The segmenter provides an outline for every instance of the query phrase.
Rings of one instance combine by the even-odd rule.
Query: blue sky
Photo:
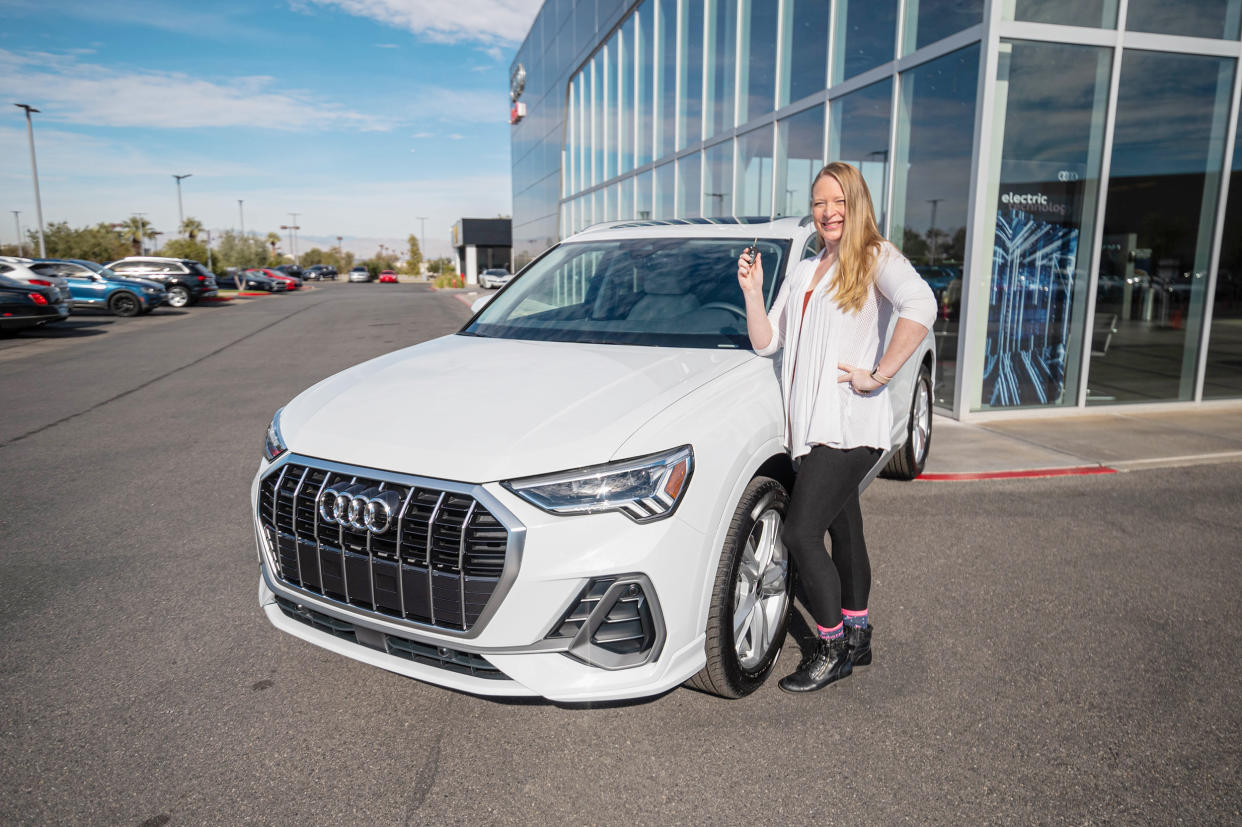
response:
[[[425,242],[430,255],[448,255],[449,227],[459,217],[491,217],[511,214],[508,107],[508,67],[543,0],[213,0],[207,3],[148,0],[0,0],[0,240],[10,244],[16,233],[11,210],[20,210],[23,229],[34,225],[35,215],[24,115],[12,102],[35,105],[35,137],[45,223],[67,219],[73,226],[120,220],[140,211],[168,238],[177,231],[176,174],[193,174],[181,184],[185,212],[217,230],[239,227],[238,198],[243,200],[247,231],[277,231],[297,211],[303,248],[344,235],[346,248],[370,255],[379,239],[391,243],[421,229],[416,216],[426,216]]]

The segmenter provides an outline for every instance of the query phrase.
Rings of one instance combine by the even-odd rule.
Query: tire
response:
[[[138,314],[142,308],[142,302],[137,296],[126,291],[121,291],[114,294],[108,301],[108,309],[113,315],[121,317],[132,317]]]
[[[779,537],[789,500],[782,484],[768,477],[756,477],[748,484],[734,512],[718,564],[706,628],[707,663],[701,671],[687,681],[687,686],[731,700],[746,696],[761,686],[773,670],[783,644],[792,603],[793,570]],[[750,602],[750,609],[737,621],[738,609]],[[741,641],[735,638],[735,621],[743,628]],[[749,595],[759,595],[758,600],[748,600]]]
[[[190,291],[185,287],[181,285],[174,285],[168,288],[168,303],[171,307],[178,308],[184,307],[192,303]]]
[[[905,442],[891,458],[881,474],[887,478],[902,480],[914,480],[923,472],[929,452],[932,434],[932,387],[930,369],[924,364],[920,369],[915,383],[911,401]]]

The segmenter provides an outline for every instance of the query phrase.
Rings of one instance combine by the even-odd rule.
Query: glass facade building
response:
[[[939,300],[937,407],[962,419],[981,412],[1242,398],[1242,147],[1237,146],[1242,0],[868,0],[546,0],[515,59],[513,96],[526,107],[512,129],[514,266],[582,228],[608,220],[806,214],[811,177],[829,159],[847,160],[863,171],[882,230],[926,278]]]

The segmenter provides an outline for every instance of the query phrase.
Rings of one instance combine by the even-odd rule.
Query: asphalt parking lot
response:
[[[490,700],[439,689],[341,658],[273,630],[260,612],[248,493],[267,422],[278,407],[313,382],[367,358],[455,330],[469,315],[462,301],[420,285],[341,284],[173,312],[0,341],[0,536],[6,598],[1,604],[0,820],[6,824],[673,823],[1237,823],[1242,821],[1242,611],[1236,598],[1242,581],[1242,463],[1157,469],[1111,475],[959,484],[877,481],[862,499],[874,569],[875,665],[809,698],[784,695],[772,681],[746,700],[727,702],[683,688],[643,702],[587,707]],[[428,421],[415,410],[382,410],[342,428],[381,428],[400,438],[456,440],[468,451],[474,423],[500,410],[463,411],[454,421]],[[796,664],[798,640],[789,639],[778,673]]]

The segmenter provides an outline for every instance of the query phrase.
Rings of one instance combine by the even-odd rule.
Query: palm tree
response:
[[[275,257],[277,245],[280,243],[280,236],[274,232],[269,232],[266,237],[266,242],[270,245],[273,257]]]
[[[143,251],[143,244],[144,240],[153,236],[153,225],[142,216],[135,215],[128,218],[121,226],[123,233],[128,235],[130,242],[133,246],[135,255],[141,255]]]
[[[201,221],[193,217],[189,217],[184,219],[180,227],[181,233],[192,241],[196,241],[197,234],[203,231],[204,227]]]

